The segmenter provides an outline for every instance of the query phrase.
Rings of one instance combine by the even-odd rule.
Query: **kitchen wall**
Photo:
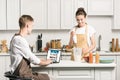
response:
[[[119,30],[117,31],[112,30],[113,20],[114,19],[110,16],[96,16],[98,17],[94,16],[89,16],[88,19],[88,24],[93,26],[96,30],[97,32],[95,36],[96,38],[96,42],[98,45],[98,37],[101,33],[102,36],[101,45],[102,50],[109,50],[110,45],[109,42],[110,42],[112,38],[119,38],[120,40],[120,35],[119,31],[120,32]],[[43,43],[43,47],[45,46],[46,42],[50,41],[52,39],[61,39],[62,44],[68,44],[69,40],[69,30],[33,30],[32,34],[30,36],[26,37],[27,41],[31,44],[29,45],[35,45],[37,39],[37,35],[40,33],[43,33],[43,38],[42,36]],[[12,30],[14,31],[2,31],[1,29],[0,34],[0,40],[6,39],[8,41],[8,45],[9,47],[9,43],[11,39],[11,37],[14,36],[12,35],[18,31]]]

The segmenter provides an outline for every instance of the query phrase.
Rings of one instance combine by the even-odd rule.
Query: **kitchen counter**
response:
[[[105,63],[107,64],[103,63],[105,64],[99,63],[100,64],[93,63],[89,64],[91,63],[83,63],[75,61],[65,60],[61,60],[60,63],[54,63],[47,66],[45,67],[53,67],[51,68],[56,67],[105,67],[103,68],[108,67],[116,67],[116,64],[114,63]],[[35,65],[31,64],[32,67],[41,67],[39,65]]]
[[[37,56],[46,56],[47,54],[47,52],[41,52],[39,53],[32,53],[35,54]],[[71,52],[62,52],[61,56],[62,55],[67,56],[71,55]],[[11,54],[8,53],[0,53],[0,56],[5,56],[6,55],[7,56]]]
[[[56,76],[57,79],[55,80],[116,80],[115,78],[118,77],[118,79],[117,80],[119,80],[120,79],[119,77],[119,64],[120,62],[117,62],[120,61],[118,56],[117,56],[118,58],[117,59],[115,58],[116,59],[114,60],[118,60],[114,62],[116,63],[104,64],[94,64],[96,63],[91,64],[87,63],[83,63],[72,61],[69,60],[71,59],[64,60],[64,59],[59,62],[61,63],[54,63],[47,66],[42,67],[44,66],[35,65],[31,65],[34,72],[35,71],[41,73],[45,73],[49,74],[53,76]],[[3,74],[5,74],[3,73],[10,70],[10,57],[9,55],[11,54],[5,53],[0,53],[0,60],[1,58],[0,63],[2,68],[0,70],[1,74],[0,72],[0,80],[6,80],[6,79]],[[36,53],[38,54],[34,54],[37,55],[39,57],[43,57],[48,53]],[[68,55],[70,58],[71,53],[63,53],[63,55]],[[106,53],[104,54],[108,54],[110,53]],[[109,54],[114,54],[112,53],[111,53]],[[110,77],[105,77],[108,76]],[[116,76],[117,74],[118,76]]]
[[[120,52],[115,52],[103,51],[98,51],[99,54],[105,56],[109,56],[107,55],[112,56],[120,56]],[[37,56],[41,56],[39,55],[43,56],[46,56],[47,54],[47,52],[42,52],[38,53],[32,53],[36,55]],[[62,52],[62,55],[65,56],[70,56],[71,54],[71,52]],[[5,55],[11,55],[8,53],[0,53],[0,56]],[[95,53],[92,54],[95,55]]]
[[[57,80],[115,80],[115,76],[116,74],[115,69],[116,71],[116,65],[115,63],[103,64],[99,63],[99,64],[92,63],[94,64],[84,63],[83,63],[67,60],[61,60],[60,63],[54,63],[47,66],[43,66],[35,65],[32,64],[32,66],[31,64],[33,71],[40,73],[43,73],[51,75],[55,77],[56,79]],[[107,76],[109,77],[106,77]]]

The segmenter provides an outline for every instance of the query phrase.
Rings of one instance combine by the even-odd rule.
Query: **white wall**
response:
[[[113,31],[112,29],[113,21],[112,17],[106,16],[101,16],[97,17],[93,16],[89,16],[91,17],[88,17],[88,24],[93,26],[96,30],[97,31],[96,36],[96,43],[98,43],[97,38],[98,40],[98,35],[101,34],[102,36],[101,44],[102,50],[109,50],[109,45],[110,47],[109,43],[112,39],[113,38],[118,38],[120,37],[119,32],[120,31]],[[27,41],[32,45],[35,45],[37,38],[38,34],[42,33],[43,35],[43,39],[42,37],[43,43],[43,47],[45,46],[46,42],[50,41],[52,39],[58,39],[56,38],[63,40],[61,41],[63,46],[63,44],[68,44],[69,40],[69,30],[33,30],[32,34],[30,36],[26,37]],[[8,42],[8,47],[9,45],[9,44],[11,37],[18,31],[0,31],[0,40],[6,39]]]

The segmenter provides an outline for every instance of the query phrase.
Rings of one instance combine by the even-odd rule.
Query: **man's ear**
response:
[[[27,23],[26,25],[27,29],[29,27]]]

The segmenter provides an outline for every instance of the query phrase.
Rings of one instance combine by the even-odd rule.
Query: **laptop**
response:
[[[54,63],[59,63],[60,61],[60,59],[61,51],[57,49],[50,49],[48,50],[47,59],[51,59],[53,62]]]

